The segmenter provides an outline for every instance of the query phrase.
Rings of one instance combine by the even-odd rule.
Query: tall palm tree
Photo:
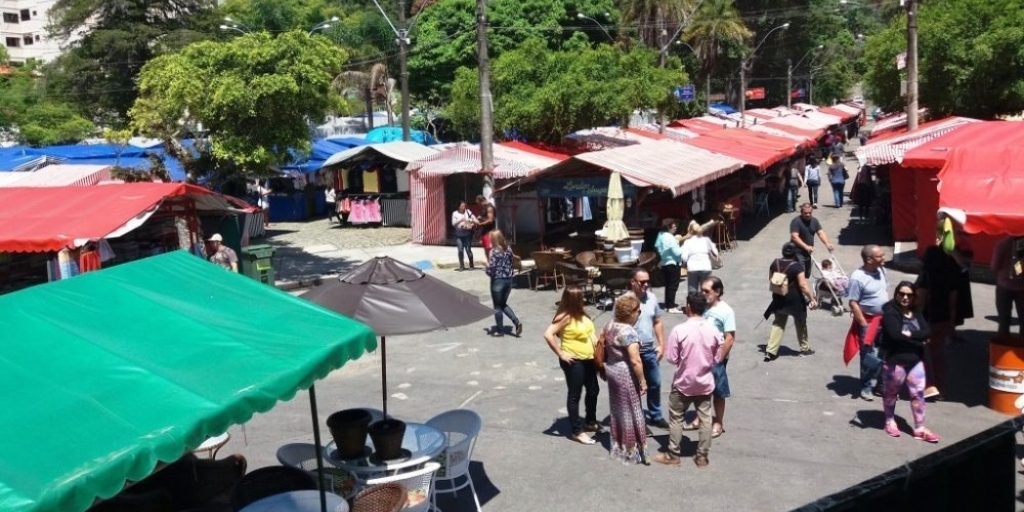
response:
[[[667,37],[676,31],[681,23],[687,22],[687,17],[692,13],[700,0],[618,0],[618,6],[623,17],[624,24],[637,27],[639,39],[652,48],[660,49],[662,45],[668,43]]]
[[[723,56],[727,55],[729,49],[741,48],[745,41],[753,37],[753,32],[747,28],[734,4],[733,0],[705,0],[700,9],[684,32],[683,38],[693,47],[701,64],[703,74],[708,75],[717,69]]]
[[[388,123],[393,125],[393,92],[395,83],[394,79],[389,78],[387,65],[381,63],[376,63],[371,66],[368,71],[344,71],[335,77],[332,84],[333,88],[341,95],[354,95],[365,103],[369,129],[373,128],[373,118],[375,104],[382,100],[385,105],[388,116]]]

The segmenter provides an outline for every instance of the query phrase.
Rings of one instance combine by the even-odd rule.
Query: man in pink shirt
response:
[[[671,332],[666,343],[666,360],[677,366],[673,379],[669,400],[669,438],[668,451],[655,455],[654,461],[668,465],[679,465],[680,444],[684,427],[684,414],[692,403],[696,409],[700,423],[698,444],[694,462],[700,468],[707,466],[712,439],[712,394],[716,385],[712,369],[715,364],[721,362],[723,337],[720,331],[710,322],[702,318],[708,307],[707,299],[699,293],[691,293],[687,298],[686,312],[688,317],[686,322],[676,326]]]

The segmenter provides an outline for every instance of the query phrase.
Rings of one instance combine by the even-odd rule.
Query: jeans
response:
[[[644,376],[648,387],[646,397],[651,422],[658,422],[664,420],[664,417],[661,404],[661,380],[659,363],[657,359],[657,353],[653,350],[642,350],[640,354],[643,366]]]
[[[688,293],[699,293],[701,284],[706,279],[712,275],[712,271],[688,271],[687,278],[687,289]]]
[[[805,277],[810,278],[812,265],[811,256],[809,253],[805,253],[801,250],[797,250],[797,258],[800,263],[804,266],[805,272],[804,271]],[[790,286],[796,285],[795,283],[791,283]]]
[[[568,390],[566,405],[573,435],[580,433],[584,428],[584,421],[580,419],[579,410],[580,399],[585,389],[586,393],[584,400],[585,406],[585,420],[588,424],[597,422],[596,412],[599,390],[597,371],[593,360],[576,360],[569,364],[560,359],[559,363],[564,373]]]
[[[495,320],[497,332],[502,332],[504,315],[507,315],[514,325],[519,325],[520,321],[512,309],[507,305],[507,301],[513,286],[513,280],[510,278],[493,278],[491,282],[491,286],[490,290],[493,303]]]
[[[469,266],[473,267],[474,265],[472,249],[472,233],[462,236],[456,234],[456,242],[458,253],[458,257],[460,269],[464,268],[464,253],[468,256]]]
[[[672,264],[661,266],[665,285],[665,292],[664,307],[667,309],[677,306],[676,299],[676,294],[679,286],[680,278],[680,265]]]
[[[832,183],[832,189],[835,207],[842,207],[843,205],[844,193],[843,195],[845,183]]]
[[[817,205],[818,201],[818,195],[819,183],[813,183],[808,182],[807,186],[809,197],[809,202],[813,205]]]
[[[1009,334],[1013,308],[1015,307],[1019,323],[1019,330],[1020,334],[1024,335],[1024,291],[1016,291],[997,286],[995,293],[995,305],[997,313],[997,318],[998,326],[997,335],[1004,336]]]
[[[799,187],[787,187],[786,190],[787,212],[792,212],[796,210],[797,199]]]
[[[877,353],[877,348],[875,342],[870,345],[865,344],[865,340],[867,328],[862,326],[858,335],[859,342],[860,374],[861,396],[870,396],[872,389],[875,385],[882,368],[882,362]]]

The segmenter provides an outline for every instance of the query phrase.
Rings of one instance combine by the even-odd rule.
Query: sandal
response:
[[[679,457],[673,455],[669,453],[657,453],[653,459],[654,461],[665,465],[676,466],[680,465]]]
[[[584,445],[592,445],[596,444],[596,441],[584,432],[580,432],[570,437],[570,439]]]
[[[914,439],[921,440],[930,443],[934,444],[939,442],[941,438],[938,434],[936,434],[925,428],[914,430]]]
[[[724,434],[724,428],[716,429],[712,428],[712,438],[717,438]]]
[[[896,423],[894,422],[887,422],[884,429],[887,434],[891,437],[900,437],[901,433]]]
[[[706,467],[709,463],[708,456],[699,454],[694,456],[694,460],[695,464],[698,468],[702,468]]]

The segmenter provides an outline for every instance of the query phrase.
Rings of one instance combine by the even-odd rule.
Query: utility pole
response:
[[[813,69],[809,77],[808,88],[808,103],[813,105],[813,82],[814,80]]]
[[[665,68],[667,59],[666,53],[668,45],[664,39],[668,36],[663,17],[660,7],[657,12],[658,40],[659,56],[659,68]],[[659,108],[658,132],[663,135],[667,121],[666,116],[663,108]]]
[[[481,117],[481,140],[480,144],[481,164],[481,170],[484,174],[484,196],[493,203],[492,197],[494,188],[493,165],[493,123],[492,114],[493,102],[490,88],[489,65],[487,38],[486,0],[477,0],[477,37]]]
[[[705,87],[706,91],[706,107],[708,112],[710,112],[711,106],[711,100],[710,96],[711,92],[711,85],[710,70],[706,78],[706,82]]]
[[[792,78],[793,68],[791,59],[787,59],[787,86],[786,90],[787,100],[787,108],[791,108],[792,104]]]
[[[918,128],[918,65],[917,30],[917,0],[907,0],[907,72],[908,76],[907,85],[907,131],[912,131]]]
[[[409,35],[406,23],[406,4],[404,0],[399,0],[399,28],[397,32],[399,45],[400,77],[402,118],[402,141],[411,141],[409,96],[408,83],[407,57],[408,53]]]
[[[745,57],[741,60],[740,73],[740,82],[739,101],[741,117],[741,123],[740,128],[745,127],[746,93],[746,76],[747,58]]]

